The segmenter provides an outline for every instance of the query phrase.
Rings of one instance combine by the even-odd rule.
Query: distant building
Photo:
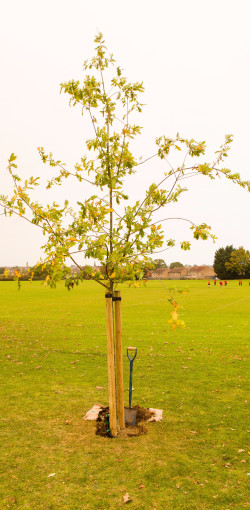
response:
[[[174,280],[187,279],[216,279],[216,274],[214,271],[212,266],[202,265],[204,266],[198,266],[193,266],[176,267],[172,269],[164,268],[158,268],[149,272],[144,276],[148,279],[170,279]]]
[[[185,267],[186,266],[182,267],[176,267],[172,268],[169,272],[169,278],[172,279],[182,279],[188,276],[189,267]]]
[[[214,279],[216,278],[216,274],[212,266],[202,265],[204,266],[194,266],[190,269],[188,274],[189,278],[202,279]]]
[[[80,272],[80,271],[79,267],[75,265],[71,265],[70,270],[71,268],[71,275],[79,274]]]
[[[157,269],[150,271],[145,275],[146,278],[157,279],[168,279],[169,277],[169,275],[170,269],[166,268],[157,268]]]

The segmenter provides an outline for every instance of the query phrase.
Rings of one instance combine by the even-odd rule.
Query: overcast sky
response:
[[[42,146],[70,166],[78,161],[84,152],[84,141],[93,135],[78,109],[69,108],[67,96],[59,94],[61,81],[83,78],[82,66],[84,59],[92,57],[94,48],[93,40],[98,31],[103,32],[108,48],[131,81],[143,81],[146,90],[143,99],[146,107],[137,122],[144,127],[136,148],[138,154],[147,157],[155,152],[154,139],[163,134],[173,138],[178,131],[182,136],[206,141],[208,148],[206,160],[212,161],[214,152],[223,143],[226,132],[234,134],[234,142],[227,163],[228,167],[240,173],[243,179],[250,180],[249,162],[250,74],[249,68],[250,56],[250,0],[175,0],[158,0],[154,2],[146,0],[95,0],[91,2],[82,0],[42,0],[13,0],[9,2],[1,0],[0,39],[1,48],[0,61],[0,194],[10,190],[6,172],[7,161],[11,151],[18,155],[19,172],[25,177],[32,175],[49,175],[38,155],[37,147]],[[177,260],[185,264],[213,264],[215,250],[228,244],[250,248],[249,224],[250,208],[250,194],[224,179],[213,181],[200,177],[188,182],[189,191],[171,211],[172,215],[186,217],[197,223],[207,222],[218,239],[214,245],[211,241],[194,241],[191,252],[184,252],[177,248],[159,255],[169,263]],[[0,215],[0,266],[34,264],[42,254],[40,247],[45,240],[37,229],[18,218],[8,219]],[[139,186],[159,178],[165,169],[153,160],[140,169],[130,188],[132,201],[136,199]],[[179,222],[168,226],[167,236],[185,240],[189,238],[187,227]],[[66,192],[67,198],[76,199],[75,191],[69,186]],[[46,194],[40,191],[38,199],[48,201]]]

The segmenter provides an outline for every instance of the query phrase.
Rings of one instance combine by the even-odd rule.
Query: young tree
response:
[[[239,277],[243,277],[248,278],[250,277],[250,255],[249,251],[244,249],[243,247],[239,247],[238,249],[234,249],[231,254],[229,260],[225,264],[226,269],[234,273]]]
[[[205,154],[206,142],[182,138],[179,133],[173,138],[163,135],[156,139],[156,153],[142,160],[135,159],[130,143],[141,133],[141,128],[133,119],[143,108],[138,96],[144,91],[142,82],[130,83],[107,50],[102,35],[98,34],[95,39],[96,47],[94,57],[84,63],[85,76],[82,82],[73,80],[61,84],[61,91],[69,95],[71,105],[89,116],[94,136],[86,141],[86,154],[70,170],[59,160],[54,158],[51,152],[47,153],[43,147],[38,148],[42,160],[57,171],[48,182],[47,188],[60,185],[67,179],[75,179],[78,185],[88,182],[93,186],[93,194],[83,200],[84,188],[80,193],[75,210],[67,199],[63,205],[55,203],[45,206],[31,199],[30,191],[39,185],[39,177],[31,177],[23,182],[17,172],[16,156],[13,152],[9,159],[8,170],[14,185],[12,196],[0,195],[0,204],[6,216],[15,214],[41,229],[45,236],[43,268],[48,271],[45,282],[53,287],[64,275],[67,288],[73,288],[86,274],[106,291],[107,315],[107,332],[111,339],[109,346],[110,356],[109,375],[110,385],[114,384],[114,367],[112,360],[113,322],[108,313],[112,312],[112,299],[119,284],[129,279],[135,287],[140,284],[147,264],[151,264],[151,255],[168,249],[176,244],[176,240],[164,238],[163,226],[168,220],[184,221],[189,223],[195,239],[215,239],[206,223],[197,225],[187,218],[174,218],[164,215],[161,221],[156,219],[155,213],[177,201],[186,189],[183,185],[183,180],[196,175],[202,175],[211,179],[222,176],[249,190],[250,183],[242,181],[238,173],[233,173],[222,165],[232,142],[232,135],[226,135],[225,140],[217,152],[213,163],[199,162],[199,158]],[[138,166],[150,159],[159,157],[163,162],[163,171],[157,182],[152,182],[143,199],[130,203],[126,191],[126,178],[136,172]],[[75,254],[82,254],[84,259],[96,259],[105,271],[105,276],[99,271],[84,267]],[[182,163],[174,169],[167,159],[172,151],[184,152]],[[182,323],[178,317],[176,301],[172,299],[173,309],[171,323],[174,328]],[[69,260],[79,268],[79,274],[70,275],[65,262]],[[183,240],[180,244],[182,249],[190,250],[190,242]],[[114,421],[112,432],[116,433],[116,422]],[[112,416],[116,414],[113,405]]]

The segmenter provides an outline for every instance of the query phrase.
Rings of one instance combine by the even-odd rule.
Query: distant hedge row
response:
[[[0,281],[13,281],[14,277],[9,276],[7,277],[3,276],[5,275],[0,275]],[[29,281],[29,277],[27,276],[22,276],[20,279],[20,281]],[[39,280],[43,280],[46,278],[44,277],[36,277],[34,276],[32,280],[35,281]]]

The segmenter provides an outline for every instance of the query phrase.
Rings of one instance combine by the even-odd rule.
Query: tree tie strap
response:
[[[112,293],[105,293],[105,298],[112,298],[112,296],[113,298]]]

